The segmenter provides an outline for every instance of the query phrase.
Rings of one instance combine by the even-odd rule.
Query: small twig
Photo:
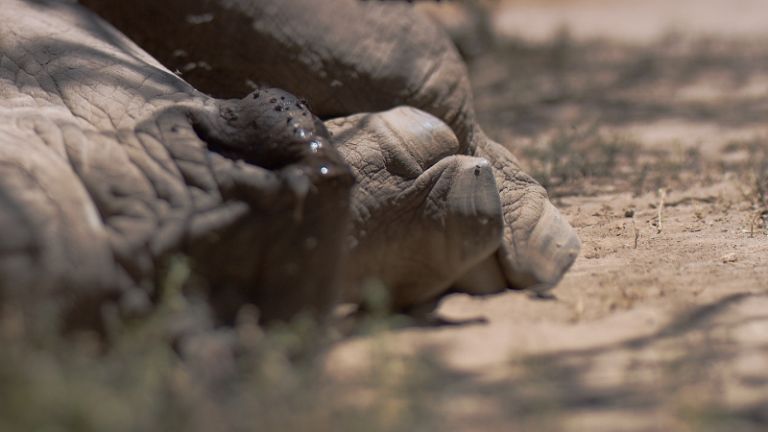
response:
[[[660,234],[662,231],[662,216],[664,205],[665,205],[666,191],[664,188],[659,188],[658,192],[660,196],[660,199],[658,207],[657,220],[657,234]]]
[[[711,196],[706,196],[704,197],[685,197],[675,201],[670,201],[664,204],[667,207],[675,207],[679,205],[689,204],[693,202],[709,203],[713,203],[717,201],[717,197]]]
[[[633,214],[632,220],[632,224],[634,236],[634,243],[633,248],[637,250],[638,245],[639,235],[639,231],[636,225],[636,220]]]

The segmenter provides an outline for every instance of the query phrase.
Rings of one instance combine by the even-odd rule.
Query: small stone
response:
[[[726,254],[721,257],[721,261],[724,263],[732,263],[737,261],[738,259],[736,254],[734,253],[730,253]]]
[[[635,212],[634,209],[627,209],[624,213],[624,217],[629,218],[635,217],[634,216]]]

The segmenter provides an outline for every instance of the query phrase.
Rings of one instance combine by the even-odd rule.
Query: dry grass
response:
[[[522,149],[522,156],[529,166],[531,174],[544,186],[550,190],[559,189],[587,180],[612,178],[628,170],[637,169],[633,165],[637,155],[637,143],[626,137],[602,133],[595,124],[586,126],[557,130],[553,137],[540,144]]]
[[[751,205],[753,215],[749,223],[750,235],[754,236],[758,231],[762,231],[768,236],[768,143],[764,137],[754,137],[750,139],[729,142],[724,148],[724,154],[730,157],[722,163],[723,169],[738,172],[746,188],[744,195]]]
[[[524,166],[549,192],[554,197],[581,195],[591,195],[608,192],[627,191],[637,195],[665,188],[680,186],[689,182],[694,178],[701,179],[704,165],[697,148],[680,149],[673,147],[669,149],[655,150],[644,148],[638,140],[628,135],[603,131],[595,122],[588,125],[556,130],[550,137],[520,149],[518,153]]]
[[[300,317],[290,323],[265,330],[259,327],[246,307],[235,328],[226,330],[207,329],[176,345],[170,340],[172,331],[185,314],[201,312],[180,295],[179,275],[188,274],[182,261],[173,266],[166,283],[165,298],[159,310],[146,320],[112,329],[110,348],[105,350],[97,340],[87,335],[59,337],[54,329],[27,325],[38,316],[5,313],[0,329],[0,431],[65,431],[69,432],[170,431],[378,431],[429,430],[440,422],[432,414],[424,390],[432,387],[426,356],[407,363],[389,358],[383,347],[375,352],[375,367],[355,381],[342,382],[324,373],[322,350],[331,343],[328,333],[319,329],[311,320]],[[366,336],[374,337],[391,326],[387,318],[377,317],[361,324]]]

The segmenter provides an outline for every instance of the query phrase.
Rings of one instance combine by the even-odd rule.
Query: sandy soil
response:
[[[406,371],[419,367],[419,396],[432,402],[424,409],[442,429],[462,431],[567,430],[579,431],[768,430],[768,233],[762,219],[768,186],[768,26],[768,3],[761,1],[593,1],[504,2],[492,20],[500,37],[497,49],[475,60],[471,66],[481,121],[490,133],[515,150],[524,165],[548,187],[554,200],[578,231],[584,244],[580,257],[549,300],[514,291],[487,299],[453,295],[443,302],[438,312],[450,319],[484,318],[486,323],[434,328],[412,327],[347,340],[333,349],[327,366],[341,379],[356,380],[383,357],[402,360],[403,368],[391,371],[393,380],[415,379]]]

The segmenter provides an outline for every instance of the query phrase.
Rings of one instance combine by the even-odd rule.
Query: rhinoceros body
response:
[[[65,323],[76,325],[97,323],[103,304],[115,304],[125,310],[148,308],[158,296],[158,283],[165,261],[176,253],[189,255],[195,272],[210,283],[209,299],[219,321],[231,321],[240,306],[255,303],[265,320],[286,319],[307,308],[322,317],[338,300],[359,301],[360,287],[373,278],[389,287],[394,307],[404,309],[432,302],[451,289],[475,293],[496,292],[510,287],[545,289],[555,285],[579,252],[578,238],[549,202],[544,189],[522,171],[507,149],[487,138],[475,121],[466,69],[442,31],[403,4],[346,1],[206,0],[155,2],[83,1],[172,68],[177,56],[194,56],[197,67],[186,74],[195,87],[170,71],[117,30],[81,6],[61,2],[2,0],[0,38],[0,265],[0,301],[47,296],[57,299]],[[292,92],[263,87],[266,83]]]

